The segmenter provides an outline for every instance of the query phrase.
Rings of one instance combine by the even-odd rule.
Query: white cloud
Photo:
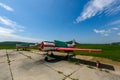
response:
[[[8,26],[15,30],[19,31],[23,31],[24,27],[16,23],[16,22],[11,20],[6,17],[4,17],[0,16],[0,23],[4,25]]]
[[[85,20],[94,16],[98,13],[102,12],[103,11],[107,8],[110,7],[111,3],[112,3],[116,0],[90,0],[85,6],[83,11],[80,16],[77,17],[76,22],[78,23]]]
[[[103,34],[101,35],[108,36],[110,32],[109,33],[109,29],[108,31],[106,30],[100,30],[94,29],[93,31],[96,33]]]
[[[110,29],[114,30],[119,30],[119,28],[117,27],[115,27]]]
[[[0,41],[16,41],[29,42],[40,42],[44,40],[32,38],[21,36],[20,36],[13,34],[0,34]]]
[[[114,21],[113,21],[104,26],[103,27],[105,28],[100,30],[96,29],[92,30],[96,33],[103,34],[101,35],[106,35],[107,33],[107,36],[111,34],[118,35],[120,35],[117,33],[120,33],[120,20],[119,19]]]
[[[31,42],[40,42],[43,40],[41,39],[37,39],[23,36],[16,35],[15,33],[20,33],[18,32],[24,31],[25,27],[20,25],[16,22],[7,18],[8,17],[0,16],[0,25],[3,25],[1,26],[0,27],[0,41],[16,41]],[[14,11],[14,9],[7,5],[2,3],[0,3],[0,7],[1,7],[8,11]],[[5,27],[2,27],[3,26]]]
[[[110,6],[111,7],[109,7],[104,11],[106,15],[110,15],[119,13],[120,11],[120,1],[119,0],[115,0]]]
[[[44,40],[32,38],[21,36],[20,36],[13,34],[0,34],[0,41],[16,41],[29,42],[40,42]]]
[[[105,36],[109,36],[111,34],[119,32],[119,28],[117,27],[112,28],[108,29],[104,30],[106,29],[99,30],[95,29],[93,30],[94,32]]]
[[[0,15],[0,24],[4,24],[2,25],[7,26],[7,27],[0,26],[0,41],[17,41],[30,42],[40,42],[43,40],[39,39],[31,38],[23,36],[16,35],[15,33],[18,33],[24,30],[24,27],[20,25],[19,26],[16,22],[9,19],[5,17],[1,17]]]
[[[120,33],[117,34],[120,36]]]
[[[14,30],[6,28],[0,27],[0,34],[9,34],[14,32]]]
[[[41,42],[43,40],[39,39],[36,39],[22,36],[16,35],[14,33],[15,31],[14,30],[2,27],[0,27],[0,41],[16,41],[29,42]]]
[[[0,7],[1,7],[7,10],[8,11],[14,11],[13,8],[12,8],[9,6],[5,4],[1,3],[0,2]]]
[[[108,24],[108,26],[120,25],[120,20],[115,20],[117,21],[114,21]]]

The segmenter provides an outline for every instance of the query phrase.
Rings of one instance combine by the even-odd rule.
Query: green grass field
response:
[[[82,44],[75,46],[78,48],[89,48],[93,49],[91,48],[96,49],[101,49],[104,51],[102,52],[86,52],[74,51],[75,54],[85,55],[89,56],[93,56],[106,58],[117,61],[120,61],[120,45],[116,45],[104,44]]]
[[[17,47],[14,45],[0,45],[0,49],[15,49]]]

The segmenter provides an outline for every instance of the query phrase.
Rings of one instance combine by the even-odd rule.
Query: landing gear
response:
[[[46,61],[48,61],[48,57],[47,56],[43,59]]]
[[[44,60],[47,61],[48,61],[48,52],[47,52],[44,54],[45,56]]]
[[[54,57],[54,54],[51,52],[50,56],[53,57]]]
[[[66,57],[65,55],[65,60],[68,60],[69,56],[69,53],[67,53]]]
[[[65,60],[69,60],[71,58],[75,58],[75,54],[70,55],[69,51],[65,57]]]
[[[68,57],[70,56],[66,55],[65,58],[65,60],[68,60]]]
[[[50,55],[48,51],[45,55],[46,55],[44,59],[46,61],[48,61],[50,57],[54,57],[53,51],[52,53],[51,51]]]

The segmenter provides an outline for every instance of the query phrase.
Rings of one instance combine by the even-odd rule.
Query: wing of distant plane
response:
[[[19,48],[28,48],[29,46],[29,44],[16,44],[16,47]]]

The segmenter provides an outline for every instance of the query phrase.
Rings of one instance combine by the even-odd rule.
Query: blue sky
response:
[[[44,40],[52,41],[53,40],[57,40],[68,41],[74,39],[79,42],[82,43],[104,43],[119,42],[120,40],[120,0],[0,0],[0,41],[16,41],[35,42],[40,42]]]

